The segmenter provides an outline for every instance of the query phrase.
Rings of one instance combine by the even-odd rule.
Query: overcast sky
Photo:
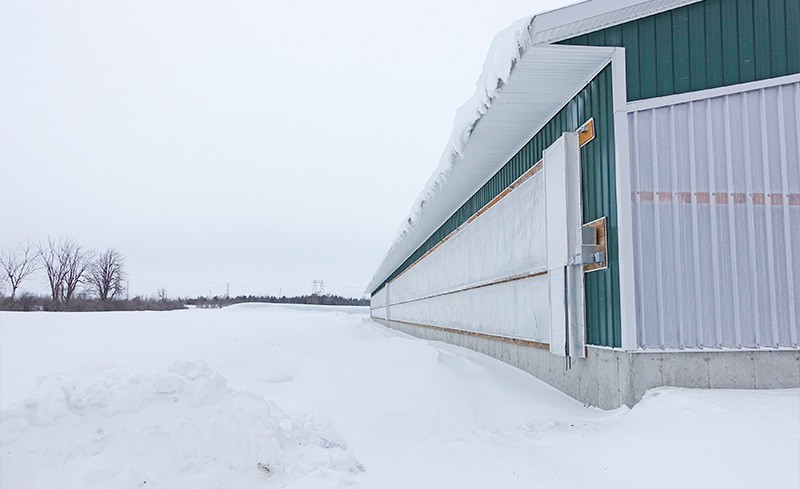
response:
[[[311,292],[311,279],[323,279],[327,291],[359,297],[394,239],[396,230],[443,153],[456,109],[471,96],[493,35],[520,17],[575,2],[570,0],[498,0],[494,2],[368,1],[304,2],[125,0],[0,0],[0,249],[23,241],[69,236],[88,249],[117,248],[125,254],[132,294],[153,294],[163,286],[171,296],[222,294],[228,282],[232,293],[301,294]],[[23,285],[23,290],[46,291],[44,276]]]

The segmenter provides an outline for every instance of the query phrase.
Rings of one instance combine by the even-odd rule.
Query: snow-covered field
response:
[[[220,310],[124,313],[0,313],[0,488],[119,488],[142,487],[187,488],[464,488],[565,487],[620,488],[649,487],[800,488],[800,390],[748,391],[717,391],[664,388],[652,390],[635,408],[604,411],[584,406],[517,369],[469,350],[407,336],[369,321],[366,308],[326,308],[302,306],[242,305]]]

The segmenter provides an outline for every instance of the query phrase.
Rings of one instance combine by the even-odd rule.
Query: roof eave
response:
[[[462,156],[454,165],[439,191],[425,203],[425,209],[414,228],[390,250],[366,289],[371,294],[400,266],[459,208],[473,195],[537,133],[551,118],[609,63],[616,48],[579,46],[546,45],[532,47],[523,55],[499,95],[475,126]]]

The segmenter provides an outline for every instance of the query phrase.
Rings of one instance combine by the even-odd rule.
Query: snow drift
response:
[[[216,310],[102,313],[0,313],[0,408],[0,470],[0,489],[160,487],[169,488],[334,488],[353,485],[371,489],[446,488],[473,489],[526,487],[615,489],[798,488],[800,484],[800,390],[698,390],[667,387],[652,390],[633,409],[601,410],[585,406],[521,370],[477,352],[444,343],[417,339],[368,320],[368,308],[261,305],[243,305]],[[178,358],[204,358],[225,377],[211,371],[203,362],[180,362],[163,367]],[[125,363],[133,368],[109,366],[110,362]]]
[[[103,487],[227,487],[284,487],[305,479],[328,479],[329,485],[350,484],[355,474],[363,470],[340,437],[310,420],[292,420],[275,404],[253,394],[229,389],[225,378],[214,372],[203,362],[178,361],[162,372],[141,372],[122,367],[90,365],[78,373],[49,375],[39,379],[36,391],[15,408],[0,412],[0,447],[2,451],[1,488]]]

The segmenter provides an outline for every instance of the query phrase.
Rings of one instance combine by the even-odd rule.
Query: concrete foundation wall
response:
[[[674,386],[700,388],[724,388],[747,389],[800,387],[800,349],[760,350],[627,351],[589,346],[587,358],[572,360],[572,368],[566,371],[564,358],[552,354],[544,349],[505,339],[450,331],[438,328],[373,318],[378,322],[392,328],[418,337],[462,346],[488,355],[526,371],[582,402],[606,409],[616,408],[624,404],[630,406],[639,401],[648,389],[660,386]]]

